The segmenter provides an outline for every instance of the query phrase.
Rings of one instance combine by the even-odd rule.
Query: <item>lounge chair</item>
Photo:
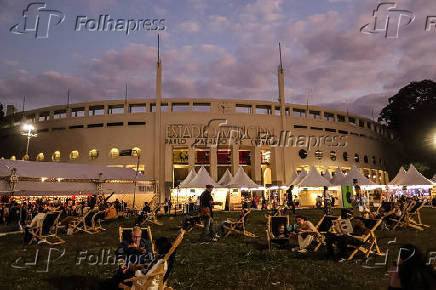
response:
[[[326,244],[325,241],[325,235],[329,232],[333,225],[333,221],[338,219],[340,218],[336,216],[324,215],[317,224],[316,227],[320,235],[317,235],[315,240],[316,244],[315,249],[314,247],[314,252],[317,252],[321,246]]]
[[[269,250],[271,251],[272,247],[272,243],[281,244],[279,245],[286,243],[289,245],[289,240],[290,236],[288,232],[287,233],[287,228],[290,224],[289,217],[288,215],[284,216],[269,216],[268,219],[267,230],[266,230],[268,245]],[[282,236],[279,232],[279,229],[283,224],[285,231],[285,232]]]
[[[41,243],[46,243],[50,245],[62,244],[66,241],[57,236],[58,226],[60,216],[61,212],[60,211],[48,212],[40,225],[30,230],[30,234],[33,236],[29,243],[30,245],[34,241]],[[48,239],[55,239],[55,241],[51,241]]]
[[[355,255],[359,252],[362,252],[367,259],[371,253],[380,256],[385,256],[385,253],[381,252],[377,242],[375,231],[382,221],[382,219],[366,219],[360,218],[365,225],[369,230],[369,232],[363,239],[362,243],[358,246],[352,245],[347,246],[355,249],[353,251],[346,260],[352,260]]]
[[[229,219],[227,220],[228,224],[228,226],[224,226],[224,229],[228,230],[227,231],[225,235],[225,237],[229,236],[232,232],[243,235],[245,236],[254,238],[256,235],[246,230],[246,223],[249,213],[250,215],[251,209],[248,209],[244,214],[242,217],[237,220]]]

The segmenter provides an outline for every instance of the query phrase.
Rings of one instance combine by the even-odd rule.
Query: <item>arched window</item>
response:
[[[73,150],[70,154],[69,158],[71,159],[69,160],[74,160],[78,159],[79,155],[79,151],[77,150]]]
[[[343,156],[344,161],[348,161],[348,155],[346,151],[345,153],[344,151]]]
[[[140,148],[136,147],[132,148],[132,156],[136,157],[141,156],[142,150]]]
[[[13,154],[10,158],[10,160],[16,160],[16,156],[14,155]]]
[[[332,161],[336,161],[336,152],[334,151],[330,151],[330,158]]]
[[[374,156],[372,156],[372,162],[375,166],[376,162],[376,157]]]
[[[301,159],[305,159],[307,156],[307,151],[303,149],[299,150],[299,155]]]
[[[27,161],[31,158],[30,157],[28,154],[25,154],[22,158],[22,160]]]
[[[111,158],[115,158],[119,157],[119,149],[117,148],[113,148],[111,149],[109,154]]]
[[[52,161],[57,162],[59,162],[61,158],[61,154],[60,151],[55,151],[52,155]]]
[[[94,160],[98,158],[99,154],[99,153],[97,149],[93,149],[89,151],[89,158],[90,160]]]
[[[356,152],[354,156],[354,161],[357,162],[361,161],[360,160],[359,156]]]
[[[316,150],[315,153],[315,158],[320,160],[320,158],[321,160],[323,156],[323,152],[319,150]]]
[[[364,163],[368,163],[368,156],[366,155],[364,155]]]
[[[44,153],[39,153],[36,158],[36,161],[44,161],[45,158]]]

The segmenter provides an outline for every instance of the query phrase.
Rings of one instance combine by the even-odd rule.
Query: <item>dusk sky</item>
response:
[[[74,31],[77,15],[97,19],[101,15],[107,14],[114,19],[164,19],[165,30],[161,32],[161,57],[163,65],[163,97],[229,98],[278,101],[277,67],[279,63],[278,42],[282,43],[286,103],[304,104],[321,105],[362,115],[370,117],[373,109],[376,115],[386,103],[388,98],[410,82],[434,77],[436,70],[434,55],[436,47],[436,27],[425,32],[427,16],[436,16],[436,0],[396,0],[397,8],[413,12],[416,19],[406,26],[402,20],[398,38],[385,38],[384,33],[366,34],[360,32],[361,26],[374,21],[372,13],[379,2],[366,0],[249,0],[243,1],[165,0],[157,1],[135,0],[59,0],[45,1],[48,9],[59,10],[65,14],[65,21],[58,25],[51,24],[48,39],[35,39],[35,33],[13,34],[9,30],[14,24],[23,23],[22,11],[33,1],[0,0],[0,103],[14,104],[21,108],[22,98],[26,95],[26,110],[49,105],[65,104],[67,87],[71,89],[71,103],[111,99],[123,99],[125,82],[129,86],[129,98],[152,98],[155,94],[155,69],[157,54],[157,32],[143,30],[126,33],[115,31]]]

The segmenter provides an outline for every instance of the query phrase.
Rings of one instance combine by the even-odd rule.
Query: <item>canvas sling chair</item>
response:
[[[163,281],[166,273],[164,266],[164,263],[168,261],[176,249],[182,241],[185,233],[186,233],[186,229],[181,229],[179,234],[168,252],[163,259],[158,262],[157,269],[153,273],[149,273],[143,276],[133,277],[125,280],[119,284],[119,288],[127,290],[135,289],[136,290],[145,290],[152,286],[153,281],[157,278],[158,280],[158,290],[169,290],[174,289],[166,285],[166,282]],[[123,284],[127,282],[132,282],[133,284],[132,286],[128,286],[125,284]]]
[[[269,251],[271,251],[272,247],[272,243],[279,244],[279,245],[287,243],[289,246],[289,240],[290,236],[286,229],[290,226],[289,216],[287,215],[285,216],[268,216],[267,230],[266,231]],[[280,234],[279,230],[281,226],[284,226],[285,232],[282,234]]]
[[[94,233],[100,232],[106,230],[106,229],[102,227],[101,222],[105,217],[107,213],[105,210],[101,210],[103,211],[99,211],[94,214],[91,220],[91,227],[90,231]]]
[[[61,211],[48,212],[40,225],[30,230],[30,234],[33,236],[29,243],[30,245],[34,241],[41,243],[46,243],[50,245],[62,244],[66,241],[57,236],[58,226]],[[53,239],[55,241],[49,241]]]
[[[382,201],[381,205],[380,206],[377,210],[376,215],[384,214],[385,215],[393,211],[394,209],[395,202]],[[383,213],[381,213],[381,209],[383,209]]]
[[[316,244],[314,250],[312,251],[317,252],[322,245],[326,245],[325,238],[326,234],[331,230],[333,225],[333,221],[338,219],[341,217],[336,216],[324,215],[317,224],[316,227],[318,231],[319,235],[316,235],[314,240]]]
[[[422,224],[421,218],[420,211],[424,204],[425,203],[413,200],[411,200],[406,204],[405,209],[402,213],[401,217],[397,220],[395,225],[392,229],[397,229],[398,227],[405,228],[410,227],[419,230],[425,230],[423,229],[430,226]]]
[[[363,237],[361,244],[357,246],[355,245],[348,245],[346,246],[354,249],[347,259],[348,260],[352,260],[357,253],[362,252],[367,259],[372,253],[379,256],[385,256],[385,253],[381,252],[377,242],[377,238],[375,232],[375,231],[382,221],[382,219],[369,219],[359,218],[369,230],[369,233]]]
[[[285,205],[278,205],[276,209],[273,209],[271,214],[265,214],[265,218],[269,219],[267,218],[270,216],[283,216],[285,215],[285,211],[286,209]]]
[[[150,213],[146,213],[145,219],[141,222],[141,225],[143,225],[147,223],[152,223],[156,225],[162,226],[164,224],[158,220],[158,216],[157,216],[160,209],[159,197],[158,195],[154,195],[151,201],[150,200],[151,208]]]
[[[119,229],[119,242],[121,243],[125,241],[129,242],[129,244],[132,240],[132,236],[131,238],[133,228],[131,227],[124,227],[120,226]],[[152,251],[154,252],[154,245],[152,237],[152,234],[150,226],[145,226],[147,227],[141,227],[142,232],[140,237],[146,240],[150,243],[152,247]]]
[[[414,207],[411,208],[408,214],[408,222],[415,225],[425,228],[431,227],[428,225],[426,225],[422,223],[422,221],[420,211],[424,206],[425,204],[425,202],[421,201],[417,201],[414,206]]]
[[[73,222],[73,232],[83,231],[88,233],[90,234],[94,234],[100,231],[95,225],[95,215],[99,212],[97,208],[95,208],[87,211],[83,216],[83,217],[78,218],[74,224]]]
[[[228,220],[227,218],[228,226],[224,226],[224,228],[227,232],[224,237],[228,236],[233,232],[237,234],[240,234],[244,236],[255,238],[256,236],[255,234],[250,232],[246,230],[246,223],[248,216],[250,213],[252,209],[248,209],[244,214],[244,215],[237,220],[229,219]]]

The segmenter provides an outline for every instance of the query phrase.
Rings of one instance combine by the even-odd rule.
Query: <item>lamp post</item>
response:
[[[37,137],[37,134],[36,134],[32,132],[36,129],[35,128],[32,124],[28,123],[27,123],[23,125],[23,130],[22,135],[26,136],[27,138],[26,154],[25,157],[29,158],[28,152],[29,154],[29,149],[30,139],[33,137]]]

